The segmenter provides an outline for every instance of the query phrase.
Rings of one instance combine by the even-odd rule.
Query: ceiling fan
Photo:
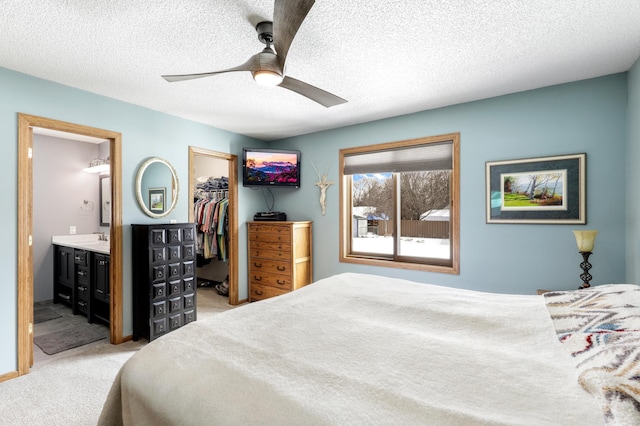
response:
[[[242,71],[250,71],[256,82],[266,85],[283,87],[308,98],[326,107],[330,107],[347,102],[346,100],[309,84],[286,75],[284,69],[287,54],[294,38],[300,26],[316,0],[275,0],[273,17],[273,21],[264,21],[255,25],[259,40],[267,46],[260,52],[254,55],[246,62],[238,66],[222,70],[204,73],[177,75],[163,75],[162,77],[169,82],[181,81],[211,76],[222,73]],[[271,48],[272,44],[276,51]]]

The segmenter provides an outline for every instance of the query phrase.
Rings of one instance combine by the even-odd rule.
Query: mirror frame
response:
[[[99,177],[100,207],[100,226],[105,227],[109,227],[111,224],[111,179],[110,175],[103,175]],[[108,179],[108,183],[104,182]],[[108,187],[104,188],[106,184]]]
[[[140,208],[147,215],[154,218],[161,218],[170,214],[175,208],[177,204],[179,193],[179,183],[176,171],[168,161],[158,157],[150,157],[139,166],[136,177],[135,186],[136,197]],[[141,186],[144,173],[150,165],[156,163],[160,163],[165,165],[170,170],[172,177],[172,203],[161,213],[155,213],[151,211],[145,202],[142,194],[142,190]]]

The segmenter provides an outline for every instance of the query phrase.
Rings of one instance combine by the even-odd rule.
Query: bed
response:
[[[368,424],[491,425],[565,425],[640,424],[639,406],[640,346],[636,333],[640,328],[640,287],[626,284],[599,286],[586,290],[529,295],[492,294],[364,274],[346,273],[323,279],[292,293],[243,306],[193,323],[146,345],[128,360],[117,375],[100,416],[99,425],[203,425],[248,424],[291,425]]]

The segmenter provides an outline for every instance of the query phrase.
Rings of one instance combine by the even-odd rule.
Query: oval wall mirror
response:
[[[139,167],[136,178],[136,195],[139,206],[147,215],[156,218],[160,218],[168,215],[177,206],[178,192],[178,180],[176,172],[172,165],[167,161],[158,157],[151,157],[143,162]]]

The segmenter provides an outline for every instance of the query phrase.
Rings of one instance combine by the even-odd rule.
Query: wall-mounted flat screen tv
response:
[[[300,187],[300,165],[301,155],[300,151],[294,150],[267,149],[259,148],[243,148],[242,179],[243,185],[247,187],[264,186]]]

